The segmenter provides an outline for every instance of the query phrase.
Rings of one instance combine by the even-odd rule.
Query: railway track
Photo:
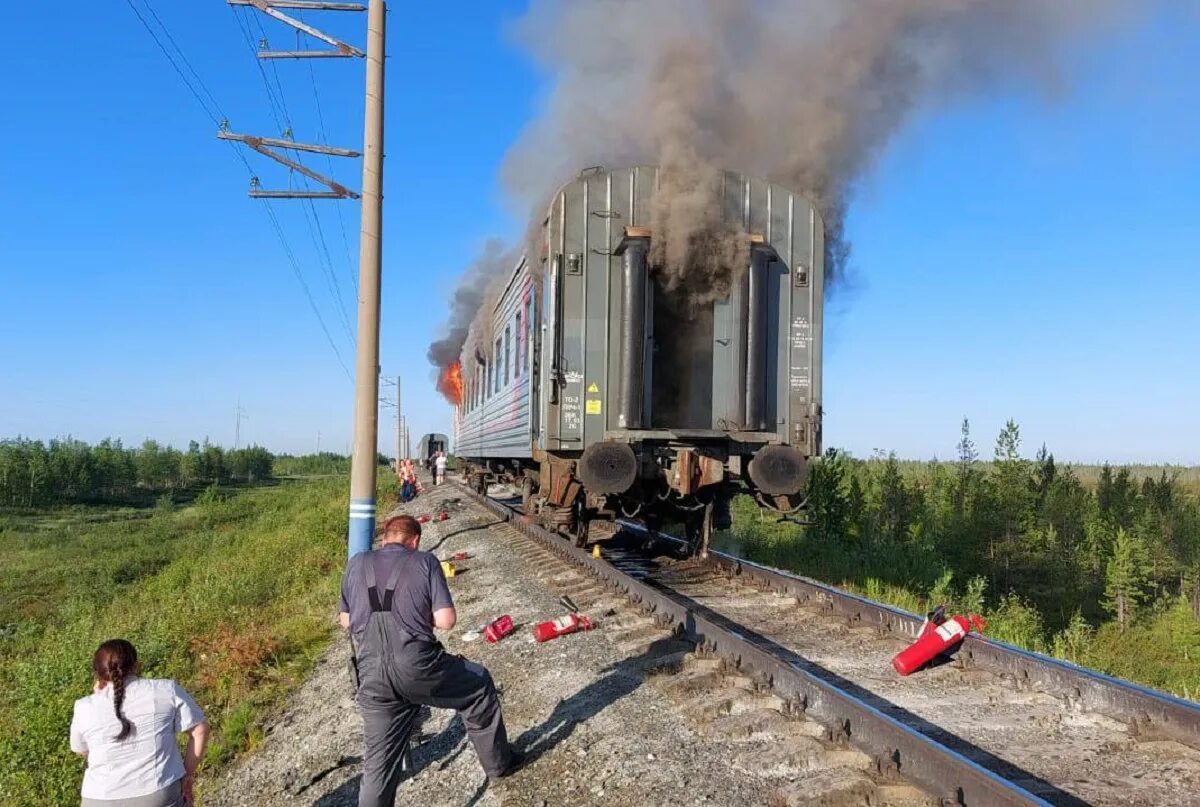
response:
[[[603,559],[597,559],[523,516],[515,504],[467,492],[548,552],[633,601],[676,635],[719,657],[744,676],[769,689],[790,710],[824,725],[827,739],[867,753],[878,776],[910,782],[929,794],[934,803],[973,805],[1200,805],[1200,708],[1195,704],[1005,644],[971,636],[951,662],[902,679],[891,670],[890,657],[917,634],[920,618],[815,582],[716,552],[703,562],[647,553],[638,541],[606,540]]]

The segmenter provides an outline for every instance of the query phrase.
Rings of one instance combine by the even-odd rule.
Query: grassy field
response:
[[[0,561],[6,570],[0,580],[0,803],[8,807],[77,804],[83,763],[68,750],[67,735],[73,701],[90,691],[89,657],[100,640],[127,637],[138,647],[148,676],[176,678],[197,697],[217,732],[205,764],[211,768],[256,745],[260,717],[302,678],[329,640],[345,546],[345,480],[330,478],[239,491],[226,496],[207,494],[185,508],[118,509],[78,508],[44,512],[0,512]]]

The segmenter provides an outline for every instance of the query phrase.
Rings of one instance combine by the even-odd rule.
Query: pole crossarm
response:
[[[295,143],[289,140],[266,138],[223,131],[218,131],[218,139],[241,142],[257,152],[274,160],[330,188],[333,195],[322,193],[313,196],[311,192],[283,191],[267,191],[251,190],[250,195],[254,198],[360,198],[360,194],[345,187],[331,178],[321,174],[275,151],[271,147],[350,157],[360,156],[357,152],[316,145]]]
[[[339,51],[317,50],[293,51],[268,51],[264,50],[257,53],[257,58],[262,59],[285,59],[348,58],[353,57],[353,54],[343,53]]]
[[[360,152],[349,149],[339,148],[316,144],[301,143],[286,139],[252,136],[222,131],[217,134],[219,139],[242,142],[253,147],[257,145],[350,158],[357,158],[361,156]]]
[[[343,56],[364,57],[365,53],[359,49],[324,33],[317,29],[299,20],[278,11],[276,7],[336,10],[327,6],[348,4],[338,4],[314,3],[307,5],[297,5],[302,0],[291,0],[291,4],[286,4],[280,0],[226,0],[231,5],[248,5],[279,21],[328,44],[337,49],[337,54]]]
[[[250,198],[263,199],[341,199],[349,198],[345,194],[336,192],[302,191],[280,191],[258,190],[251,189],[248,194]]]
[[[354,11],[362,12],[367,10],[367,6],[357,3],[329,2],[322,2],[318,0],[266,0],[265,5],[276,8],[303,10]],[[242,6],[258,5],[252,0],[228,0],[229,5]]]

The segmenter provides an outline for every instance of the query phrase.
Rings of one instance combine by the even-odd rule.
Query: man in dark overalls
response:
[[[405,770],[409,739],[421,705],[458,710],[486,774],[493,782],[515,771],[523,759],[509,744],[494,683],[486,668],[446,652],[434,636],[434,630],[450,630],[456,623],[456,611],[439,561],[430,553],[418,551],[422,527],[412,516],[397,516],[386,521],[380,531],[380,548],[354,556],[348,563],[342,586],[340,622],[351,631],[354,641],[357,677],[357,700],[364,723],[365,752],[359,798],[360,807],[391,807]]]

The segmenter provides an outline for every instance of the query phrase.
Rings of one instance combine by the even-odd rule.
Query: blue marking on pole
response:
[[[376,504],[373,498],[351,499],[349,507],[349,527],[348,556],[352,558],[359,553],[371,550],[376,516]]]

